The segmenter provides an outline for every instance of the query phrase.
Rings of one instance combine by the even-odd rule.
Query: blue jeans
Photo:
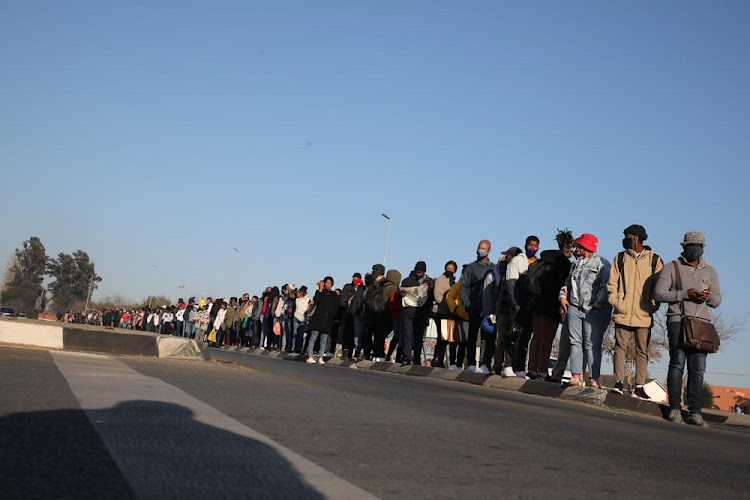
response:
[[[584,370],[584,352],[586,359],[586,366],[591,378],[598,379],[600,375],[603,337],[611,318],[611,307],[593,308],[587,313],[577,306],[569,305],[566,319],[569,328],[570,348],[570,365],[572,374],[582,374]]]
[[[301,353],[304,343],[304,334],[307,327],[307,323],[303,322],[293,319],[293,326],[294,338],[293,347],[295,351],[300,351]]]
[[[675,409],[681,409],[682,383],[685,365],[687,361],[688,377],[687,388],[688,394],[687,401],[690,414],[701,414],[704,377],[707,354],[685,348],[682,341],[681,322],[669,322],[667,326],[668,330],[669,348],[670,358],[667,378],[668,392],[670,408]]]
[[[312,330],[309,341],[308,350],[308,356],[312,357],[314,353],[314,347],[319,334],[321,339],[320,344],[320,352],[321,357],[322,357],[327,345],[328,337],[328,333],[322,332],[317,331],[319,330]]]
[[[195,323],[190,321],[189,321],[184,324],[186,324],[185,337],[188,338],[193,338],[195,335]]]

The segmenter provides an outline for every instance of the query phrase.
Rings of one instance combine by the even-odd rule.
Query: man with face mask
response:
[[[421,364],[420,360],[423,342],[423,338],[429,319],[429,314],[432,308],[432,290],[433,286],[431,278],[426,273],[426,262],[418,261],[415,265],[414,270],[401,283],[402,306],[401,317],[400,347],[402,352],[403,364]],[[429,287],[427,294],[428,298],[421,306],[415,297],[405,290],[417,288],[424,284]]]
[[[481,293],[484,285],[486,274],[493,270],[494,265],[489,258],[491,250],[491,244],[489,240],[481,240],[478,245],[476,253],[477,259],[466,266],[461,277],[460,298],[464,308],[469,313],[469,329],[467,333],[467,371],[476,371],[476,346],[477,338],[482,319]],[[487,311],[485,315],[489,315],[495,311]]]
[[[445,297],[448,291],[455,283],[455,273],[457,269],[457,263],[451,260],[446,263],[444,267],[444,273],[435,279],[434,283],[433,296],[435,302],[432,313],[437,329],[437,341],[432,362],[433,367],[445,368],[445,354],[448,341],[442,338],[443,333],[441,330],[442,320],[450,318],[450,311]]]
[[[697,231],[689,231],[684,235],[682,255],[664,267],[658,278],[654,294],[656,300],[668,303],[667,324],[670,357],[667,380],[670,409],[668,420],[675,422],[682,422],[681,407],[682,379],[686,363],[688,367],[688,405],[689,415],[685,421],[689,424],[703,427],[707,426],[702,417],[703,380],[707,353],[697,351],[683,345],[681,320],[682,314],[711,322],[711,315],[707,307],[716,308],[721,304],[721,295],[717,271],[702,258],[705,242],[705,236]],[[677,273],[679,273],[680,285],[677,284]]]
[[[643,388],[646,380],[648,361],[648,348],[653,320],[653,315],[660,307],[653,297],[653,291],[659,274],[664,266],[660,257],[642,243],[647,239],[646,229],[642,225],[633,224],[624,230],[623,247],[625,251],[618,253],[613,262],[607,286],[608,303],[614,308],[613,318],[615,325],[615,345],[613,358],[615,385],[613,392],[623,394],[625,355],[630,338],[634,336],[636,352],[636,386],[630,395],[643,399],[649,399]]]

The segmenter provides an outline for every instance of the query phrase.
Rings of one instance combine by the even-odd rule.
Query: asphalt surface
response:
[[[749,431],[715,425],[705,429],[548,398],[466,384],[373,371],[314,365],[228,352],[211,351],[220,361],[207,362],[128,358],[104,358],[100,366],[85,365],[73,354],[0,347],[0,447],[3,451],[0,482],[6,497],[254,497],[285,498],[376,495],[383,498],[432,496],[437,497],[522,498],[544,495],[567,498],[614,497],[749,497],[744,482],[748,468]]]

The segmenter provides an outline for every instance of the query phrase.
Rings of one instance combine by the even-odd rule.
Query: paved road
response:
[[[0,348],[0,447],[3,451],[0,486],[12,496],[139,497],[362,497],[369,493],[384,498],[425,496],[494,498],[550,495],[566,497],[691,497],[720,496],[749,497],[744,482],[750,461],[747,457],[750,434],[744,430],[716,427],[698,429],[643,416],[619,413],[569,402],[430,379],[293,362],[226,352],[213,353],[229,363],[176,362],[141,358],[109,358],[79,354]]]

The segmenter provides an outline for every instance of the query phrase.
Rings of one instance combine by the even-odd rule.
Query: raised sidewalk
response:
[[[191,359],[208,360],[204,347],[194,340],[145,332],[87,325],[70,324],[37,320],[0,318],[0,343],[109,354],[156,357],[161,358]]]

